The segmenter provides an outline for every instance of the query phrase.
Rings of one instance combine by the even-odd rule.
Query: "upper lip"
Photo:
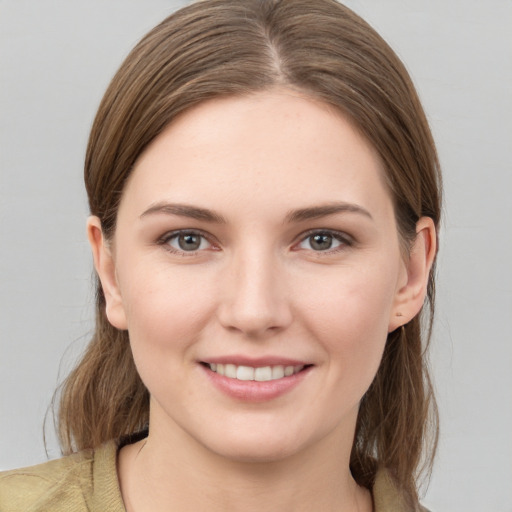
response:
[[[237,366],[262,367],[269,366],[276,366],[280,365],[285,366],[289,366],[310,365],[311,363],[307,361],[284,357],[276,356],[251,357],[240,355],[227,355],[225,356],[219,356],[208,358],[200,361],[204,363],[223,364],[233,364]]]

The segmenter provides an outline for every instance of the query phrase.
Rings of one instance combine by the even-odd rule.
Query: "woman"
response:
[[[65,458],[33,468],[5,473],[0,477],[0,505],[8,510],[301,510],[382,511],[420,510],[416,481],[420,464],[431,466],[436,438],[435,407],[424,355],[429,332],[421,333],[422,315],[432,324],[435,260],[440,212],[440,177],[434,144],[414,87],[398,57],[366,23],[334,0],[205,0],[178,11],[150,32],[128,56],[108,88],[92,129],[85,162],[85,179],[91,211],[87,229],[98,277],[96,332],[81,362],[62,386],[59,429]]]

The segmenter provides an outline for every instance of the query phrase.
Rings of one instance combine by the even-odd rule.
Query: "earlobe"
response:
[[[388,328],[388,333],[407,323],[417,315],[423,306],[426,296],[430,273],[435,257],[437,249],[437,244],[436,229],[433,220],[429,217],[423,217],[417,222],[416,233],[416,237],[413,244],[407,261],[404,263],[406,268],[406,282],[397,290]]]
[[[94,216],[90,216],[87,222],[87,235],[92,251],[95,269],[99,277],[106,301],[106,314],[109,322],[115,327],[124,331],[127,327],[126,317],[116,275],[115,262],[110,245],[103,235],[100,218]]]

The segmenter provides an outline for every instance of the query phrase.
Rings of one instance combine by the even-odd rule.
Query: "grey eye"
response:
[[[307,249],[315,251],[325,251],[336,248],[344,244],[344,243],[333,235],[334,234],[327,233],[315,233],[308,236],[300,243],[299,247],[302,249]]]
[[[331,248],[333,241],[332,235],[324,234],[317,234],[310,237],[310,244],[313,249],[318,250],[326,250]]]
[[[201,234],[192,232],[187,232],[183,233],[179,233],[171,237],[167,242],[171,247],[180,251],[187,252],[191,252],[200,250],[208,248],[210,245],[208,241]]]

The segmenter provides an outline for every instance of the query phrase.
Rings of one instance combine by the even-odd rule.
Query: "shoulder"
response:
[[[82,510],[85,504],[83,494],[90,490],[91,482],[90,474],[93,457],[93,450],[87,450],[60,459],[47,462],[36,466],[0,473],[0,508],[11,511],[36,510],[52,506],[51,510]],[[62,504],[62,509],[57,504]]]
[[[390,472],[382,468],[377,471],[374,484],[372,491],[372,495],[374,503],[375,512],[412,512],[411,506],[407,504],[408,500],[406,500],[395,484]],[[418,510],[418,512],[429,512],[429,510],[421,506],[418,508],[413,506],[414,510]]]
[[[115,460],[117,452],[117,447],[115,443],[111,442],[95,450],[86,450],[55,460],[31,467],[4,472],[0,473],[0,510],[11,512],[34,512],[52,510],[52,512],[76,512],[96,510],[90,505],[98,491],[111,493],[114,481],[116,490],[118,490]]]

